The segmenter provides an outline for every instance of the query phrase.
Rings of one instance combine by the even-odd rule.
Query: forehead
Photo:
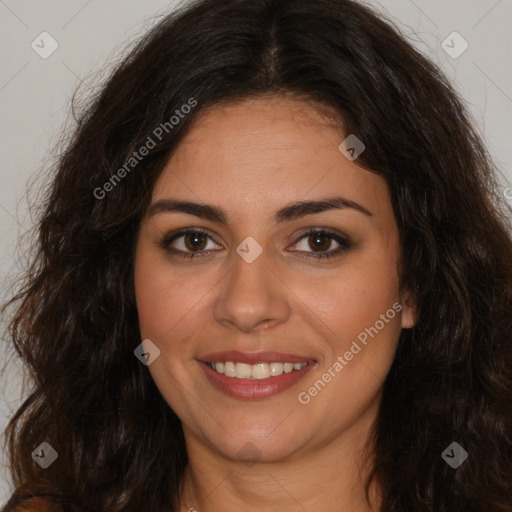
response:
[[[381,177],[363,169],[343,155],[337,147],[345,137],[341,123],[326,114],[325,108],[303,101],[282,97],[263,97],[206,109],[195,119],[189,131],[171,157],[154,187],[152,202],[170,197],[198,202],[222,204],[229,211],[248,214],[248,206],[252,205],[255,210],[276,210],[285,203],[301,200],[340,195],[364,205],[371,205],[371,210],[382,215],[390,208],[387,185]]]
[[[204,162],[211,161],[218,166],[223,165],[231,170],[235,167],[244,168],[246,172],[252,170],[262,171],[266,169],[273,170],[279,165],[301,157],[312,159],[318,150],[336,152],[341,132],[339,123],[323,114],[325,107],[315,106],[300,100],[279,96],[271,96],[245,100],[240,102],[214,106],[202,111],[194,121],[190,130],[180,145],[173,158],[175,164],[186,158]]]

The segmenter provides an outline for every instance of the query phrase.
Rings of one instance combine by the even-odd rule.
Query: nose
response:
[[[276,271],[271,268],[270,256],[264,250],[258,258],[250,264],[234,252],[230,269],[222,281],[219,288],[220,292],[214,303],[214,317],[216,321],[227,327],[247,333],[266,329],[284,322],[289,318],[291,309],[288,299],[289,290],[280,279]]]

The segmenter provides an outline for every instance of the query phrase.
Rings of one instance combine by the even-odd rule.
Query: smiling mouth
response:
[[[289,362],[273,362],[269,363],[265,362],[254,364],[249,364],[231,361],[205,362],[211,369],[230,378],[254,380],[261,380],[279,376],[285,373],[290,373],[294,371],[299,371],[310,363],[307,361],[295,363]]]
[[[269,362],[260,362],[252,364],[235,361],[211,361],[197,360],[198,364],[203,371],[209,383],[215,388],[225,394],[238,399],[248,400],[269,398],[290,388],[298,383],[308,373],[316,368],[318,363],[314,360],[306,360],[294,362],[283,362],[279,361]],[[255,356],[247,359],[255,359]]]

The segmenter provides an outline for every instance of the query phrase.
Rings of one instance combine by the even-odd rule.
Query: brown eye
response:
[[[323,251],[328,250],[332,242],[332,237],[328,235],[321,233],[315,233],[308,236],[308,242],[311,248],[315,250]]]
[[[306,253],[306,257],[319,258],[332,257],[340,255],[352,247],[352,245],[348,237],[325,229],[316,229],[305,233],[294,246],[297,248],[294,251]],[[332,246],[333,242],[339,246],[333,249],[335,250],[329,250]]]
[[[213,242],[212,238],[207,232],[200,229],[185,229],[166,237],[160,242],[160,246],[170,253],[181,256],[185,258],[191,258],[195,256],[200,256],[207,255],[209,251],[213,249],[222,248]]]
[[[191,251],[200,250],[204,249],[206,245],[207,241],[207,236],[202,233],[197,233],[191,232],[184,235],[183,234],[186,248]]]

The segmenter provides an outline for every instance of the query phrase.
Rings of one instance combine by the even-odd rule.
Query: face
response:
[[[282,97],[262,97],[203,111],[168,162],[154,187],[150,209],[141,223],[136,246],[135,287],[142,341],[151,353],[155,346],[161,351],[148,368],[163,397],[181,419],[187,441],[207,446],[213,454],[243,460],[250,450],[262,461],[284,460],[319,450],[375,418],[384,378],[390,368],[401,328],[412,327],[414,314],[400,293],[398,278],[399,237],[387,186],[383,178],[360,168],[337,148],[347,136],[313,104]]]

